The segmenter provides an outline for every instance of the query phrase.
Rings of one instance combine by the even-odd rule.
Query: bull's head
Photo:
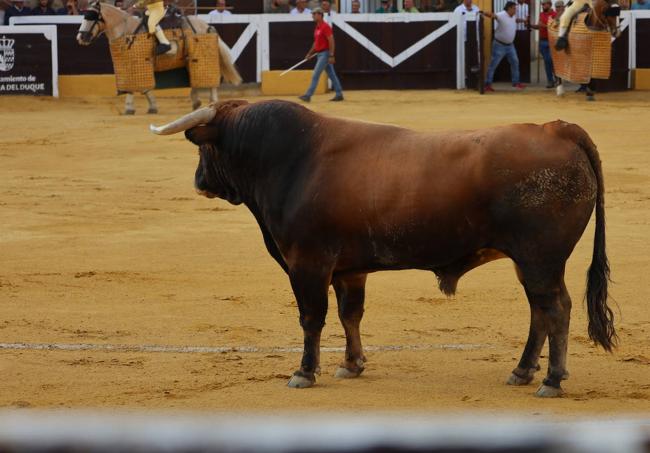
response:
[[[241,203],[241,197],[233,180],[233,176],[227,162],[228,158],[220,154],[218,147],[220,136],[218,132],[223,127],[221,124],[224,117],[237,107],[248,104],[248,101],[227,101],[197,110],[163,126],[157,127],[151,124],[150,129],[156,135],[169,135],[181,132],[185,133],[186,138],[199,147],[200,160],[195,175],[195,188],[198,193],[209,198],[219,197],[227,200],[232,203],[237,204]]]
[[[89,45],[104,31],[105,25],[101,13],[101,6],[100,1],[96,0],[90,3],[88,9],[84,12],[84,16],[76,38],[78,43],[81,45]]]

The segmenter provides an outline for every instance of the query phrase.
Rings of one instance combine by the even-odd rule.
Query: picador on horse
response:
[[[555,45],[555,49],[559,51],[566,49],[569,43],[568,42],[567,35],[572,23],[579,13],[593,11],[594,7],[592,0],[572,0],[564,12],[559,19],[559,27],[558,38]],[[616,4],[606,2],[608,7],[603,12],[604,17],[618,17],[620,14],[620,7]],[[605,23],[601,24],[591,24],[594,25],[604,25],[606,29],[608,24]]]

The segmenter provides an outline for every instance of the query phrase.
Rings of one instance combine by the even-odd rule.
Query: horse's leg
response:
[[[586,86],[586,90],[585,92],[587,101],[595,101],[595,89],[593,80],[590,80],[588,84]]]
[[[562,96],[565,94],[565,90],[563,84],[563,80],[559,77],[557,77],[557,81],[556,92],[557,96]]]
[[[213,103],[218,101],[218,96],[217,87],[211,87],[210,90],[210,101]]]
[[[321,263],[316,263],[312,266],[302,262],[299,269],[289,269],[290,282],[299,307],[300,321],[304,334],[304,347],[301,365],[288,382],[288,386],[294,388],[303,388],[312,386],[315,382],[315,375],[320,373],[320,344],[321,332],[324,325],[328,306],[328,289],[331,279],[331,272],[325,270]]]
[[[538,358],[547,335],[549,339],[549,363],[547,376],[537,391],[535,396],[544,397],[557,397],[563,394],[560,384],[562,380],[567,378],[566,363],[571,304],[571,300],[564,284],[564,264],[555,263],[545,266],[538,263],[530,264],[520,264],[521,277],[531,308],[531,322],[529,338],[518,366],[513,372],[510,383],[517,384],[524,384],[532,381],[532,374],[536,370]]]
[[[199,90],[196,88],[191,88],[190,95],[190,96],[192,103],[192,109],[194,110],[198,109],[201,105],[201,102],[199,96]]]
[[[158,113],[158,109],[155,96],[154,95],[152,90],[149,90],[143,93],[146,96],[149,106],[147,113],[150,114],[156,114]]]
[[[124,114],[127,115],[133,115],[135,114],[134,101],[134,97],[133,93],[130,92],[126,94],[125,101],[125,109]]]
[[[346,344],[345,359],[336,372],[335,376],[338,378],[352,378],[357,377],[363,372],[365,359],[363,352],[360,335],[360,324],[364,311],[365,287],[367,274],[357,274],[333,279],[333,284],[337,298],[339,318],[343,326],[346,337]]]

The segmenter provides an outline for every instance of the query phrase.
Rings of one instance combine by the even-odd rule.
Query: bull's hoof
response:
[[[133,115],[135,114],[135,110],[133,109],[128,109],[124,111],[124,115]]]
[[[193,110],[197,110],[201,105],[201,103],[202,102],[198,101],[192,104],[192,108]]]
[[[542,384],[538,389],[535,394],[535,396],[545,398],[555,398],[564,396],[564,391],[559,387],[554,387]]]
[[[313,374],[309,375],[301,371],[297,371],[291,378],[288,383],[287,386],[291,388],[309,388],[315,384],[315,377]]]
[[[521,386],[530,384],[532,381],[534,377],[533,375],[529,375],[525,377],[521,377],[516,375],[517,374],[512,373],[506,382],[507,385]]]
[[[158,114],[158,109],[156,108],[150,108],[147,110],[147,114]]]

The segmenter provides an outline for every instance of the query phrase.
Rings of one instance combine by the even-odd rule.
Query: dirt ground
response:
[[[197,196],[192,186],[198,151],[183,136],[157,137],[148,133],[149,122],[163,123],[189,111],[189,99],[159,99],[161,115],[144,115],[144,100],[138,100],[136,117],[119,116],[123,99],[0,98],[0,235],[0,407],[169,409],[270,411],[300,409],[333,411],[404,410],[444,413],[469,412],[612,416],[650,414],[650,291],[646,280],[650,263],[650,158],[647,127],[650,92],[602,93],[594,104],[575,94],[561,100],[546,91],[504,92],[483,96],[470,92],[441,91],[349,92],[345,103],[327,103],[328,96],[316,96],[308,107],[332,115],[389,123],[421,130],[472,129],[518,122],[545,122],[560,118],[584,126],[599,147],[605,172],[608,252],[614,281],[612,292],[621,346],[611,355],[589,343],[582,295],[593,242],[593,220],[568,263],[567,282],[574,303],[565,398],[543,401],[532,396],[544,373],[528,387],[511,387],[504,384],[522,351],[528,330],[529,308],[510,262],[504,259],[476,269],[460,280],[458,294],[452,300],[439,293],[432,273],[413,271],[375,273],[369,277],[363,331],[364,345],[373,347],[365,373],[359,379],[340,381],[332,376],[343,353],[325,352],[317,387],[305,390],[288,389],[285,383],[299,363],[300,353],[285,349],[302,345],[296,305],[286,276],[267,253],[253,216],[244,208]],[[343,347],[344,339],[332,295],[322,346]],[[257,347],[259,352],[187,352],[180,347]],[[149,351],[144,345],[171,347]],[[99,349],[109,344],[119,350]]]

